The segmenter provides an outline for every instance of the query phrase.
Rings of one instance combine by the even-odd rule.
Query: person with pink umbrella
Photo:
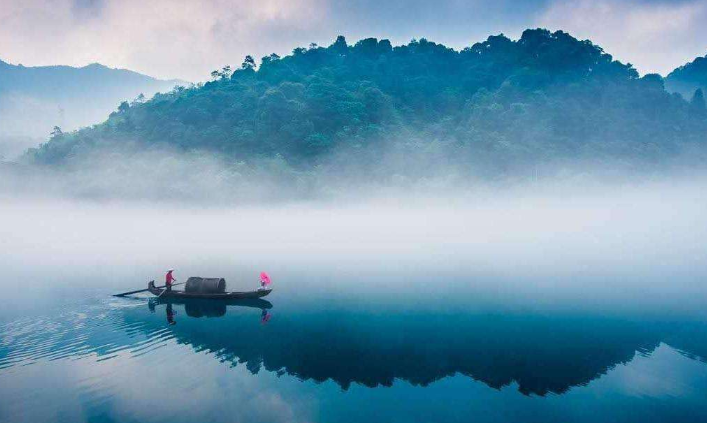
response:
[[[269,285],[271,284],[271,280],[269,276],[266,272],[261,272],[260,275],[260,281],[261,285],[259,289],[261,290],[268,289]]]

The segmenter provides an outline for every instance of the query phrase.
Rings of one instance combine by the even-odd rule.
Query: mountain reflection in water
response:
[[[291,310],[281,314],[265,329],[261,324],[270,320],[272,304],[265,300],[236,304],[188,300],[183,302],[149,301],[147,309],[155,313],[164,306],[168,321],[178,321],[171,334],[177,342],[191,346],[198,351],[209,351],[220,360],[244,364],[254,375],[262,368],[271,372],[287,373],[302,380],[334,381],[346,390],[353,382],[371,387],[392,385],[395,379],[405,380],[414,385],[424,386],[449,376],[461,374],[498,389],[516,382],[520,392],[526,395],[562,394],[574,386],[586,385],[619,364],[630,362],[638,354],[650,354],[662,341],[694,359],[703,360],[707,357],[707,327],[693,323],[660,323],[597,315],[499,314],[443,314],[423,311],[387,315],[384,310],[361,312],[337,308],[327,309],[326,304],[319,304],[318,310]],[[121,317],[129,324],[144,320],[144,308],[120,309]],[[260,320],[249,314],[227,312],[240,307],[251,307],[263,310]],[[147,334],[159,332],[161,321],[149,320],[150,324],[139,326]]]

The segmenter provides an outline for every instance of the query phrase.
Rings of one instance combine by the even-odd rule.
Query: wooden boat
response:
[[[209,293],[195,292],[190,292],[175,290],[164,292],[165,288],[159,288],[154,285],[154,281],[150,281],[148,284],[148,291],[154,295],[164,298],[186,299],[189,298],[212,299],[223,300],[232,300],[253,299],[265,297],[272,292],[272,288],[260,289],[254,291],[236,292]]]

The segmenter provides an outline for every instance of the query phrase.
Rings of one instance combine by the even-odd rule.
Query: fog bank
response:
[[[476,199],[480,196],[519,195],[559,192],[576,193],[641,187],[647,184],[664,185],[666,190],[691,184],[696,185],[707,179],[703,169],[704,153],[685,154],[655,163],[639,160],[599,158],[593,161],[529,158],[525,160],[488,161],[482,156],[476,159],[458,155],[453,142],[433,141],[425,144],[399,142],[383,143],[382,147],[364,149],[350,148],[337,149],[317,163],[289,163],[280,156],[244,159],[201,150],[182,151],[166,145],[148,145],[127,141],[117,145],[113,141],[78,149],[65,162],[40,165],[31,163],[31,154],[16,162],[0,162],[0,198],[52,199],[100,202],[170,203],[176,206],[226,207],[314,202],[359,203],[373,199],[394,202],[438,198],[443,202],[458,198]]]
[[[704,268],[707,256],[703,247],[707,232],[707,207],[701,197],[704,180],[681,184],[653,183],[640,186],[586,190],[565,188],[528,190],[512,189],[493,193],[488,191],[466,196],[409,200],[401,196],[373,199],[357,202],[318,202],[240,207],[203,207],[199,204],[121,203],[101,203],[51,199],[3,199],[0,223],[0,261],[3,267],[31,267],[40,262],[43,267],[156,265],[160,269],[174,262],[184,266],[205,266],[209,263],[224,263],[305,268],[311,266],[353,270],[362,268],[384,270],[406,269],[473,270],[515,275],[571,273],[667,270],[689,272]]]
[[[376,162],[347,151],[312,169],[296,168],[277,158],[247,163],[197,151],[184,154],[164,147],[141,150],[128,144],[120,149],[92,149],[60,167],[0,163],[0,267],[19,281],[31,274],[42,284],[44,276],[69,279],[78,274],[110,279],[113,274],[139,281],[160,276],[165,268],[178,267],[182,275],[223,275],[230,280],[251,278],[261,270],[339,275],[344,273],[381,284],[381,275],[425,274],[452,283],[476,284],[476,276],[490,275],[515,280],[531,278],[546,292],[583,278],[610,290],[618,277],[645,278],[633,285],[667,292],[679,283],[683,292],[701,288],[699,281],[706,269],[707,207],[702,199],[707,176],[698,166],[627,167],[581,163],[550,163],[522,167],[496,178],[483,175],[433,151],[412,156],[391,150],[375,156]],[[121,269],[107,274],[104,269]],[[116,279],[115,286],[126,285]]]

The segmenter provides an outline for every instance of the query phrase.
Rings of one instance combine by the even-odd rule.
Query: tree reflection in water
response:
[[[168,303],[168,307],[183,307],[188,318],[180,319],[180,324],[172,327],[174,337],[181,343],[191,345],[195,350],[211,352],[220,360],[244,364],[254,374],[262,368],[272,372],[285,372],[304,380],[324,381],[333,380],[346,390],[353,382],[370,387],[392,385],[395,379],[405,380],[414,385],[423,386],[459,373],[498,389],[516,382],[521,393],[528,395],[562,394],[573,387],[585,385],[620,364],[629,362],[638,354],[650,354],[661,342],[675,346],[688,357],[704,359],[707,329],[701,324],[663,324],[602,315],[550,314],[453,314],[424,311],[388,314],[379,311],[346,309],[320,304],[315,309],[299,308],[280,312],[278,319],[263,327],[270,319],[270,303],[264,300],[228,304],[205,300],[196,302]],[[252,313],[244,312],[245,308],[261,308],[260,319],[254,319]],[[140,319],[139,311],[134,309],[135,314],[126,313],[125,319]]]

